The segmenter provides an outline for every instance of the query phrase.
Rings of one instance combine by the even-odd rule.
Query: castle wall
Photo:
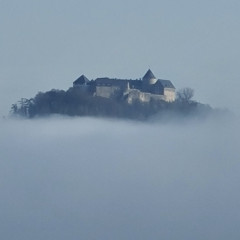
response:
[[[107,98],[109,98],[113,97],[117,95],[121,92],[121,88],[120,88],[117,86],[96,86],[96,96]]]
[[[165,101],[170,102],[171,102],[175,101],[176,97],[175,89],[171,88],[164,88],[164,91]]]
[[[152,100],[160,101],[161,100],[166,101],[166,96],[157,94],[151,94],[151,96],[150,96]]]
[[[175,88],[170,80],[156,79],[150,69],[149,69],[142,79],[138,80],[124,79],[114,79],[106,77],[100,78],[90,81],[83,75],[79,78],[73,83],[73,87],[79,89],[79,91],[87,91],[93,95],[106,98],[125,99],[130,103],[134,101],[149,102],[152,100],[161,100],[169,102],[175,101],[176,96],[175,92]]]
[[[88,85],[73,84],[73,86],[76,90],[77,89],[82,92],[88,92],[90,90],[90,86]]]
[[[132,103],[135,101],[139,101],[146,102],[150,101],[150,97],[149,95],[151,94],[147,93],[144,93],[136,89],[132,89],[128,91],[128,93],[127,102],[131,104]]]
[[[134,101],[149,102],[152,100],[161,100],[169,102],[175,101],[175,88],[169,80],[158,80],[154,77],[150,76],[152,78],[147,78],[140,81],[134,81],[125,79],[121,79],[99,78],[92,82],[87,83],[74,82],[74,87],[76,87],[82,91],[90,91],[96,96],[107,98],[112,98],[119,99],[123,98],[127,99],[127,102],[131,103]]]
[[[163,95],[154,94],[143,92],[140,91],[135,89],[131,89],[130,91],[129,89],[128,95],[127,102],[131,104],[132,103],[135,101],[148,102],[152,101],[150,100],[155,100],[159,101],[161,100],[165,100],[166,97]]]

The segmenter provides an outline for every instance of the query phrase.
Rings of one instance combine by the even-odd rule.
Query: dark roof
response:
[[[175,90],[175,88],[171,81],[170,80],[166,80],[160,79],[156,82],[162,83],[160,84],[165,88],[174,88]]]
[[[111,79],[110,79],[107,77],[101,77],[103,78],[98,78],[95,80],[96,84],[107,84],[112,82]]]
[[[89,80],[86,76],[82,75],[80,77],[73,82],[73,84],[85,84],[89,82]]]
[[[97,86],[98,85],[114,85],[112,86],[119,85],[124,85],[124,86],[130,81],[126,79],[111,79],[106,77],[104,78],[97,78],[95,81]]]
[[[135,88],[140,89],[142,86],[142,81],[140,80],[130,80],[129,83],[130,88]]]
[[[149,69],[144,76],[143,79],[149,79],[156,78],[150,69]]]

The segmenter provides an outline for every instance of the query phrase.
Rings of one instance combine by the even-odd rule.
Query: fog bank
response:
[[[25,240],[29,239],[42,240],[67,239],[71,240],[80,239],[128,240],[137,239],[142,240],[165,239],[169,240],[182,239],[186,240],[219,239],[237,240],[240,236],[239,221],[240,197],[239,188],[240,164],[239,160],[240,152],[238,140],[240,131],[237,121],[232,119],[211,119],[203,121],[187,121],[179,123],[159,123],[155,121],[148,123],[88,118],[55,118],[34,120],[4,120],[0,122],[0,187],[1,191],[0,206],[1,239],[12,240]]]

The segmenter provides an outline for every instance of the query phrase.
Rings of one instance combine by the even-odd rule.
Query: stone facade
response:
[[[171,88],[164,88],[164,92],[163,94],[165,97],[165,101],[170,102],[176,101],[175,100],[176,96],[175,89]]]
[[[122,89],[118,86],[96,86],[96,91],[95,95],[100,97],[109,98],[113,98],[113,97],[123,93]]]
[[[116,98],[120,99],[122,98],[126,100],[130,104],[135,101],[148,102],[152,100],[160,100],[164,101],[171,102],[175,101],[175,88],[171,81],[167,80],[157,79],[150,70],[150,68],[141,80],[117,79],[111,79],[106,77],[104,78],[99,78],[90,81],[83,75],[73,82],[73,87],[77,87],[86,89],[87,88],[91,89],[95,96],[107,98]]]

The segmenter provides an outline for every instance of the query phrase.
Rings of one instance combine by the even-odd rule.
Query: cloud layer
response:
[[[240,233],[238,225],[240,218],[239,214],[240,202],[239,186],[240,166],[239,161],[240,151],[238,145],[239,127],[234,120],[216,119],[200,122],[173,123],[169,124],[128,122],[124,121],[84,118],[67,119],[53,118],[37,120],[6,120],[1,122],[0,143],[0,187],[1,191],[0,206],[1,238],[14,240],[39,239],[51,240],[56,239],[103,239],[107,240],[158,239],[196,239],[225,239],[239,239]]]

